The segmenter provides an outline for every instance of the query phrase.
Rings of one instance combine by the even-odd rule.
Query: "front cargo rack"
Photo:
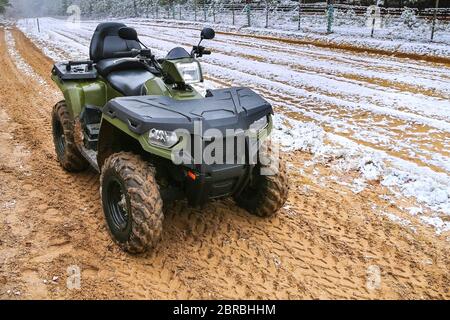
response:
[[[57,76],[62,80],[92,80],[98,77],[97,71],[94,67],[94,61],[70,61],[66,62],[56,63],[53,68],[52,73]]]

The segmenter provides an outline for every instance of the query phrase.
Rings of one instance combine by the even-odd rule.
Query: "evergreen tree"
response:
[[[6,8],[10,6],[9,0],[0,0],[0,14],[1,14],[5,13],[6,9]]]

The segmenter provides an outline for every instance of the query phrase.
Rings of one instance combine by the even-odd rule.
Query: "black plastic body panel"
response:
[[[194,181],[188,178],[185,192],[189,205],[194,206],[201,206],[212,200],[232,196],[242,191],[248,183],[250,177],[254,168],[253,166],[243,165],[218,165],[209,168],[208,173],[199,173],[196,180]]]
[[[56,63],[53,68],[52,73],[57,76],[62,80],[94,80],[98,78],[97,70],[93,67],[93,63],[90,61],[80,61],[78,62],[68,62]]]
[[[174,60],[188,58],[192,58],[191,56],[184,48],[180,47],[176,47],[169,52],[165,59],[168,60]]]
[[[184,100],[176,100],[169,97],[161,96],[123,97],[111,100],[103,110],[104,114],[112,118],[118,118],[126,124],[132,132],[140,135],[144,134],[152,129],[172,131],[179,129],[185,129],[194,134],[194,124],[197,120],[202,124],[202,133],[209,129],[217,129],[224,133],[229,129],[239,129],[246,130],[256,121],[274,112],[272,106],[264,99],[249,88],[231,88],[211,91],[210,96],[204,99]]]
[[[98,107],[89,105],[85,107],[80,115],[80,119],[83,131],[84,136],[85,148],[92,150],[97,151],[98,140],[100,129],[101,120],[102,112]]]

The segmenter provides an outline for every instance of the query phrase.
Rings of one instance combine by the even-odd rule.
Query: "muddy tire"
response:
[[[114,154],[107,159],[102,169],[101,180],[101,193],[103,208],[108,229],[114,241],[125,251],[132,254],[138,254],[143,253],[155,247],[161,240],[163,219],[163,203],[155,177],[155,170],[150,164],[134,154],[122,152]]]
[[[278,162],[279,164],[278,170],[273,170],[269,167],[265,167],[261,165],[258,166],[254,169],[253,176],[250,183],[240,194],[235,196],[235,200],[238,206],[246,210],[252,214],[262,218],[269,218],[274,217],[285,204],[288,198],[289,190],[289,185],[286,164],[281,158]],[[264,171],[272,173],[268,175],[260,175]]]
[[[61,101],[54,106],[52,114],[52,126],[55,149],[58,160],[64,169],[70,172],[80,172],[88,168],[89,164],[80,153],[74,140],[74,124],[70,117],[65,101]]]

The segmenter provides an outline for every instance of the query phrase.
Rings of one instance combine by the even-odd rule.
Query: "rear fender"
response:
[[[93,81],[63,81],[58,77],[52,74],[52,79],[61,91],[68,106],[69,112],[72,118],[78,117],[86,105],[102,107],[107,103],[107,87],[104,81],[100,79]]]

